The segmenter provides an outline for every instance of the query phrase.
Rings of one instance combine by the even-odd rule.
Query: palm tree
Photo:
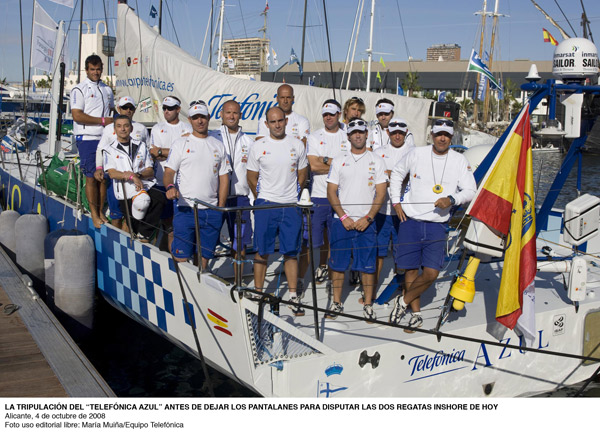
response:
[[[408,96],[411,97],[414,92],[418,92],[422,89],[418,82],[418,73],[410,71],[406,75],[402,82],[402,85],[404,89],[408,90]]]
[[[467,116],[467,118],[471,116],[473,113],[473,107],[474,105],[472,100],[468,98],[463,98],[465,99],[461,100],[459,104],[460,104],[461,110],[465,112]]]

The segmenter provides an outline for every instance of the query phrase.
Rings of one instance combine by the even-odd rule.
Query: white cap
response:
[[[172,107],[176,106],[180,106],[180,102],[176,99],[172,97],[168,96],[169,97],[165,97],[162,104],[164,106]]]
[[[147,211],[150,205],[151,201],[150,197],[145,190],[142,190],[133,197],[132,202],[132,215],[134,219],[140,220],[144,218]]]
[[[118,107],[122,107],[128,104],[132,104],[135,108],[136,106],[135,102],[133,98],[129,96],[123,96],[125,97],[121,97],[118,102]]]
[[[333,103],[327,103],[323,105],[322,110],[322,115],[326,114],[330,114],[334,115],[338,113],[342,113],[340,107]]]
[[[349,122],[348,121],[346,133],[349,135],[355,131],[367,131],[367,122],[361,119],[356,119]]]
[[[451,124],[452,125],[448,125],[444,123],[440,125],[434,125],[431,131],[433,135],[437,134],[441,132],[445,132],[451,135],[453,135],[454,134],[453,123],[451,120],[446,120],[447,122]],[[445,121],[445,120],[438,120],[435,122],[441,122]]]
[[[198,114],[206,116],[209,116],[208,107],[204,104],[195,104],[189,108],[188,115],[190,117],[191,117]]]
[[[389,113],[393,111],[394,110],[394,106],[391,104],[383,102],[384,103],[381,103],[377,104],[376,109],[376,115],[382,113]]]
[[[390,133],[396,131],[401,131],[405,133],[409,132],[408,131],[407,121],[402,118],[394,118],[392,119],[391,119],[388,125],[388,130]]]

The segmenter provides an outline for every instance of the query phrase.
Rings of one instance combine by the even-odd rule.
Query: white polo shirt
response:
[[[374,150],[380,147],[385,145],[390,144],[389,137],[387,133],[387,129],[383,129],[378,122],[369,132],[367,144],[369,146]],[[414,139],[414,135],[409,131],[408,131],[405,138],[405,145],[415,146]]]
[[[301,140],[310,134],[310,125],[308,119],[301,115],[293,111],[288,115],[286,115],[288,121],[286,127],[286,135],[289,136],[294,137]],[[265,125],[266,117],[266,113],[258,120],[257,137],[266,137],[270,136],[269,128]]]
[[[165,163],[165,168],[170,168],[177,172],[176,177],[176,184],[180,194],[178,205],[193,207],[194,203],[185,199],[199,199],[212,205],[218,205],[219,176],[231,172],[231,167],[225,153],[222,143],[213,137],[199,138],[191,134],[188,136],[179,138],[172,144],[168,158]],[[206,209],[205,205],[198,204],[198,209]]]
[[[181,120],[176,124],[171,124],[165,121],[163,121],[154,125],[151,131],[150,140],[150,146],[170,149],[173,143],[187,133],[192,133],[192,128],[190,124]],[[155,168],[155,172],[158,183],[159,186],[163,186],[163,179],[165,163],[167,161],[157,161]]]
[[[340,128],[334,133],[328,132],[325,128],[321,128],[308,136],[307,145],[307,155],[319,157],[328,157],[333,160],[344,155],[350,151],[351,146],[348,140],[346,132]],[[311,197],[316,198],[327,198],[327,174],[313,174],[313,182],[312,186]]]
[[[405,214],[412,219],[433,222],[445,222],[449,220],[451,208],[442,209],[432,206],[436,201],[449,195],[453,196],[457,204],[465,204],[472,200],[477,189],[475,180],[470,166],[464,155],[450,149],[445,155],[439,156],[432,151],[434,147],[430,146],[416,147],[401,160],[393,169],[390,184],[390,192],[393,204],[400,202],[402,181],[408,173],[410,181],[402,203],[402,208]],[[440,184],[443,188],[442,192],[438,194],[432,191],[435,184]]]
[[[102,150],[104,149],[117,139],[114,127],[114,122],[105,127],[96,152],[96,166],[102,166],[103,164]],[[133,121],[132,124],[133,129],[130,137],[135,140],[145,142],[143,143],[148,144],[148,132],[145,126],[138,122]]]
[[[259,173],[258,184],[258,198],[278,203],[287,203],[296,202],[298,197],[298,171],[307,167],[306,147],[300,140],[287,135],[281,140],[272,139],[269,135],[254,143],[250,151],[247,169]]]
[[[137,140],[131,140],[129,145],[119,143],[116,138],[106,146],[103,155],[103,165],[105,170],[113,169],[124,172],[129,171],[138,173],[149,167],[153,167],[154,163],[145,143]],[[126,194],[128,199],[132,198],[137,192],[133,181],[129,180],[123,182]],[[121,181],[113,182],[115,197],[119,200],[125,199],[123,193]],[[150,189],[156,182],[155,178],[142,180],[145,190]]]
[[[350,152],[341,157],[334,160],[326,182],[338,185],[338,195],[342,207],[345,213],[354,220],[364,217],[371,209],[376,193],[376,185],[388,182],[385,172],[385,164],[383,160],[373,152],[368,150],[361,154],[354,154]],[[335,213],[334,217],[340,218]]]
[[[401,147],[397,148],[390,143],[373,151],[376,154],[382,158],[385,164],[385,169],[391,171],[402,158],[413,150],[414,146],[409,145],[405,143]],[[380,210],[379,213],[390,215],[397,215],[392,205],[389,193],[389,187],[386,191],[386,196],[385,201]]]
[[[230,187],[229,196],[249,196],[250,190],[247,181],[247,170],[246,168],[250,149],[254,142],[254,139],[244,133],[240,127],[235,135],[230,134],[229,130],[226,126],[222,125],[219,130],[210,131],[209,134],[219,140],[223,144],[225,152],[234,171],[230,175]]]
[[[88,77],[72,89],[70,95],[70,101],[71,109],[77,109],[82,110],[85,114],[96,117],[110,117],[110,109],[114,107],[114,97],[111,88],[101,81],[97,82],[91,81]],[[100,139],[104,128],[102,125],[90,125],[80,124],[74,121],[73,124],[73,135],[83,135],[83,140],[95,140]]]

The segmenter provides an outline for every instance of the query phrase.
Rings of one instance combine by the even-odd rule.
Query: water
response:
[[[159,336],[120,313],[99,297],[95,329],[92,335],[80,344],[89,359],[119,397],[207,397],[208,392],[202,367],[199,361]],[[539,206],[547,193],[565,155],[558,153],[544,153],[534,152],[534,183],[536,195],[536,202]],[[216,397],[254,397],[255,393],[209,367],[209,373]],[[600,180],[600,155],[585,155],[583,163],[582,192],[599,195],[597,184]],[[555,206],[562,207],[576,196],[576,165],[567,181]],[[581,384],[538,396],[573,397],[578,391]],[[585,391],[584,396],[593,397],[600,397],[600,384],[594,383]]]

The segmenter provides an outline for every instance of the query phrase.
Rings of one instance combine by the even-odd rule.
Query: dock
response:
[[[4,250],[0,247],[0,317],[0,397],[115,397],[114,393],[46,305],[37,295],[34,290],[26,285],[22,274]],[[18,309],[11,313],[4,309],[11,304],[17,305]]]

